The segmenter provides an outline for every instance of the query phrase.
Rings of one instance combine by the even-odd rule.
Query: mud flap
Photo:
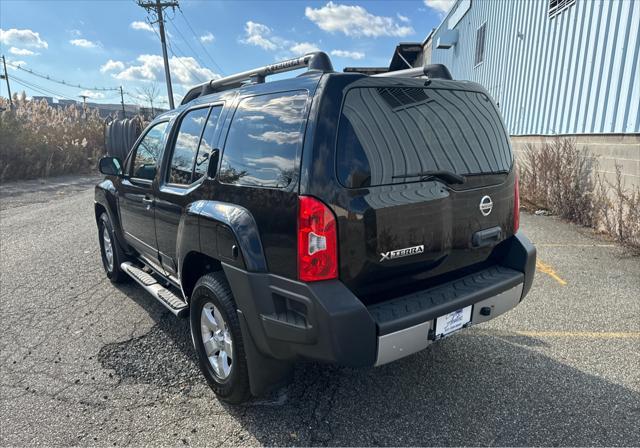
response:
[[[242,333],[247,364],[251,394],[256,397],[264,395],[278,388],[286,385],[291,381],[293,372],[293,364],[289,362],[277,360],[263,355],[258,350],[249,331],[245,317],[241,310],[237,310],[238,317]]]

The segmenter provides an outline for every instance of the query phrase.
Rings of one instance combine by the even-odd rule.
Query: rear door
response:
[[[222,110],[222,104],[200,106],[188,110],[177,120],[176,129],[168,146],[166,165],[159,184],[156,200],[155,224],[160,258],[163,267],[169,274],[177,276],[178,261],[177,256],[177,243],[180,224],[188,204],[203,197],[202,185],[207,175],[209,164],[217,165],[219,153],[216,144],[219,133],[218,125]],[[188,235],[194,238],[198,235]]]
[[[497,109],[486,93],[455,82],[435,82],[427,88],[423,81],[389,82],[368,78],[362,87],[354,86],[346,91],[339,122],[336,149],[336,173],[342,194],[335,214],[344,216],[343,208],[347,210],[346,218],[339,220],[341,278],[361,295],[372,299],[403,293],[404,288],[420,288],[437,278],[482,263],[489,257],[492,247],[512,232],[514,179],[510,173],[513,163],[509,140]],[[449,183],[430,178],[425,174],[434,171],[446,171],[464,176],[464,184]]]

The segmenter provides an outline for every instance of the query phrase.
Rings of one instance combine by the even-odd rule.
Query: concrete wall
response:
[[[615,169],[616,163],[621,166],[625,188],[640,188],[640,134],[596,134],[594,135],[584,135],[562,136],[560,137],[574,139],[578,147],[587,150],[598,159],[598,172],[603,174],[609,182],[615,182]],[[538,146],[546,142],[552,142],[555,137],[549,136],[512,136],[512,145],[517,158],[527,143]]]

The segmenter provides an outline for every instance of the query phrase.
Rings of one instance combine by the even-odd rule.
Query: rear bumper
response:
[[[535,268],[535,248],[521,232],[497,246],[494,252],[499,262],[496,266],[455,280],[437,287],[367,307],[339,280],[304,283],[265,273],[252,273],[224,264],[224,268],[238,306],[245,318],[249,334],[260,354],[279,360],[310,359],[354,367],[381,365],[422,350],[431,343],[430,333],[438,316],[473,304],[471,324],[485,322],[515,307],[530,290]]]

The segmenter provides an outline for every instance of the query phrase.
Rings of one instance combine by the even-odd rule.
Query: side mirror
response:
[[[99,162],[99,170],[102,174],[106,175],[117,176],[122,176],[122,164],[119,158],[110,156],[106,156],[101,158]]]

